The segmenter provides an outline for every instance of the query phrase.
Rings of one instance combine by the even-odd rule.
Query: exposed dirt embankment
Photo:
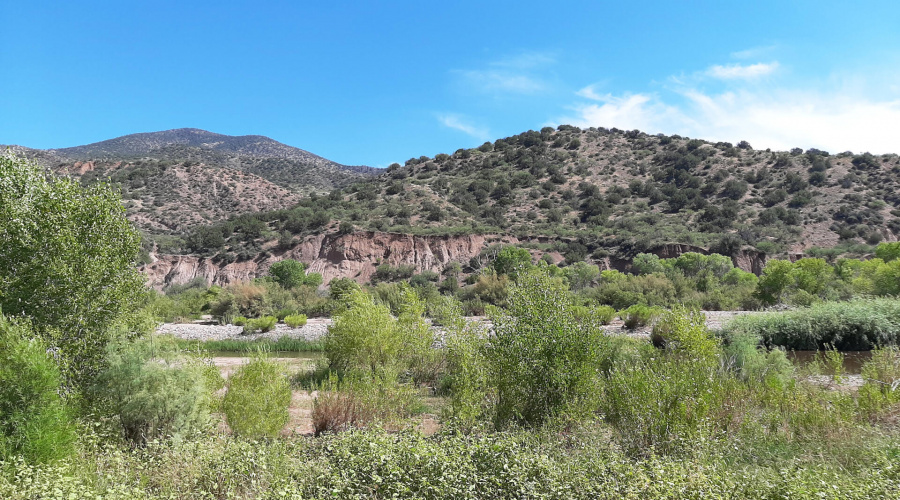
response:
[[[208,258],[172,255],[151,255],[152,262],[141,269],[148,275],[148,281],[151,286],[159,288],[169,284],[184,283],[201,276],[210,283],[222,285],[237,281],[245,281],[264,275],[272,263],[289,258],[308,263],[310,271],[322,273],[325,283],[336,277],[348,277],[361,282],[368,281],[378,265],[385,263],[395,267],[401,265],[413,265],[419,272],[428,270],[440,272],[449,262],[466,263],[488,245],[499,242],[518,244],[517,238],[485,235],[439,236],[420,236],[374,232],[358,232],[344,235],[333,234],[311,235],[287,251],[259,257],[252,260],[221,265]]]
[[[148,281],[151,286],[161,288],[170,284],[182,284],[200,276],[212,284],[223,285],[238,281],[245,281],[265,275],[272,263],[289,258],[308,263],[310,271],[321,273],[326,283],[337,277],[349,277],[362,283],[369,281],[377,266],[381,264],[414,266],[418,273],[427,270],[439,272],[449,263],[458,262],[465,265],[486,247],[495,243],[517,244],[522,242],[515,237],[491,235],[426,236],[373,232],[356,232],[348,234],[324,234],[308,236],[288,250],[258,256],[253,260],[223,264],[208,258],[193,256],[151,254],[152,262],[141,269],[148,275]],[[749,250],[743,250],[732,257],[736,267],[759,274],[765,264],[765,254]],[[674,258],[686,252],[709,253],[706,249],[684,244],[667,244],[653,251],[662,258]],[[630,259],[609,257],[595,263],[603,269],[625,270],[630,267]],[[535,238],[532,242],[548,242]],[[532,252],[536,259],[541,252]]]

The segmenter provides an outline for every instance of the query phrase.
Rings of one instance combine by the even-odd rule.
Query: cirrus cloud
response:
[[[724,80],[743,79],[754,79],[771,74],[777,70],[779,65],[776,61],[771,63],[759,63],[748,65],[735,64],[729,65],[715,65],[706,70],[705,75],[711,77]]]

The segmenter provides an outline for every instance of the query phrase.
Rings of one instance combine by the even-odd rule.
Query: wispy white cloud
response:
[[[745,79],[754,79],[771,74],[777,70],[779,66],[778,62],[770,63],[759,63],[747,65],[736,64],[728,65],[716,65],[712,66],[705,71],[705,75],[711,77],[724,80]]]
[[[747,139],[755,148],[772,148],[778,150],[815,147],[835,152],[845,151],[881,153],[896,152],[897,138],[900,134],[900,100],[874,100],[863,92],[841,88],[819,91],[800,88],[762,89],[735,89],[718,93],[710,93],[694,88],[678,90],[666,99],[657,93],[612,95],[603,96],[603,104],[581,104],[573,107],[575,114],[558,118],[557,123],[570,123],[581,127],[598,126],[631,129],[635,128],[651,133],[677,134],[705,139],[735,142]]]
[[[485,141],[490,139],[491,137],[490,131],[485,127],[480,127],[472,124],[458,114],[441,114],[437,116],[439,122],[446,127],[459,131],[479,140]]]
[[[735,59],[752,59],[761,57],[775,50],[777,46],[773,44],[771,45],[754,47],[747,49],[733,52],[729,55]]]
[[[482,69],[459,70],[455,72],[466,87],[485,93],[514,94],[522,94],[529,95],[538,93],[547,89],[548,85],[541,75],[541,71],[557,61],[551,54],[543,52],[527,52],[513,56],[489,62]]]
[[[598,101],[602,101],[606,100],[609,96],[609,94],[598,94],[598,84],[593,84],[585,87],[576,92],[576,95],[588,99]]]
[[[545,89],[545,84],[541,81],[531,76],[507,71],[495,70],[472,70],[459,72],[468,86],[484,92],[496,92],[524,94],[533,94]]]

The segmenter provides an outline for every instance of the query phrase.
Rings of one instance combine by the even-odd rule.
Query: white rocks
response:
[[[269,332],[244,335],[242,327],[230,325],[209,325],[164,323],[157,330],[157,334],[164,335],[172,335],[179,339],[208,341],[212,340],[234,340],[249,341],[261,339],[277,340],[282,337],[299,338],[310,340],[316,340],[322,338],[333,321],[329,318],[310,318],[305,326],[298,328],[292,328],[282,324],[277,324],[275,328]]]

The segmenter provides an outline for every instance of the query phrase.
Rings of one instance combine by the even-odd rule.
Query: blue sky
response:
[[[261,134],[342,163],[382,166],[422,155],[431,156],[549,125],[605,126],[736,142],[747,139],[756,148],[788,149],[793,147],[900,153],[900,2],[766,1],[526,2],[187,2],[27,2],[0,0],[4,21],[0,39],[0,142],[42,148],[75,146],[131,133],[191,127],[232,135]]]

